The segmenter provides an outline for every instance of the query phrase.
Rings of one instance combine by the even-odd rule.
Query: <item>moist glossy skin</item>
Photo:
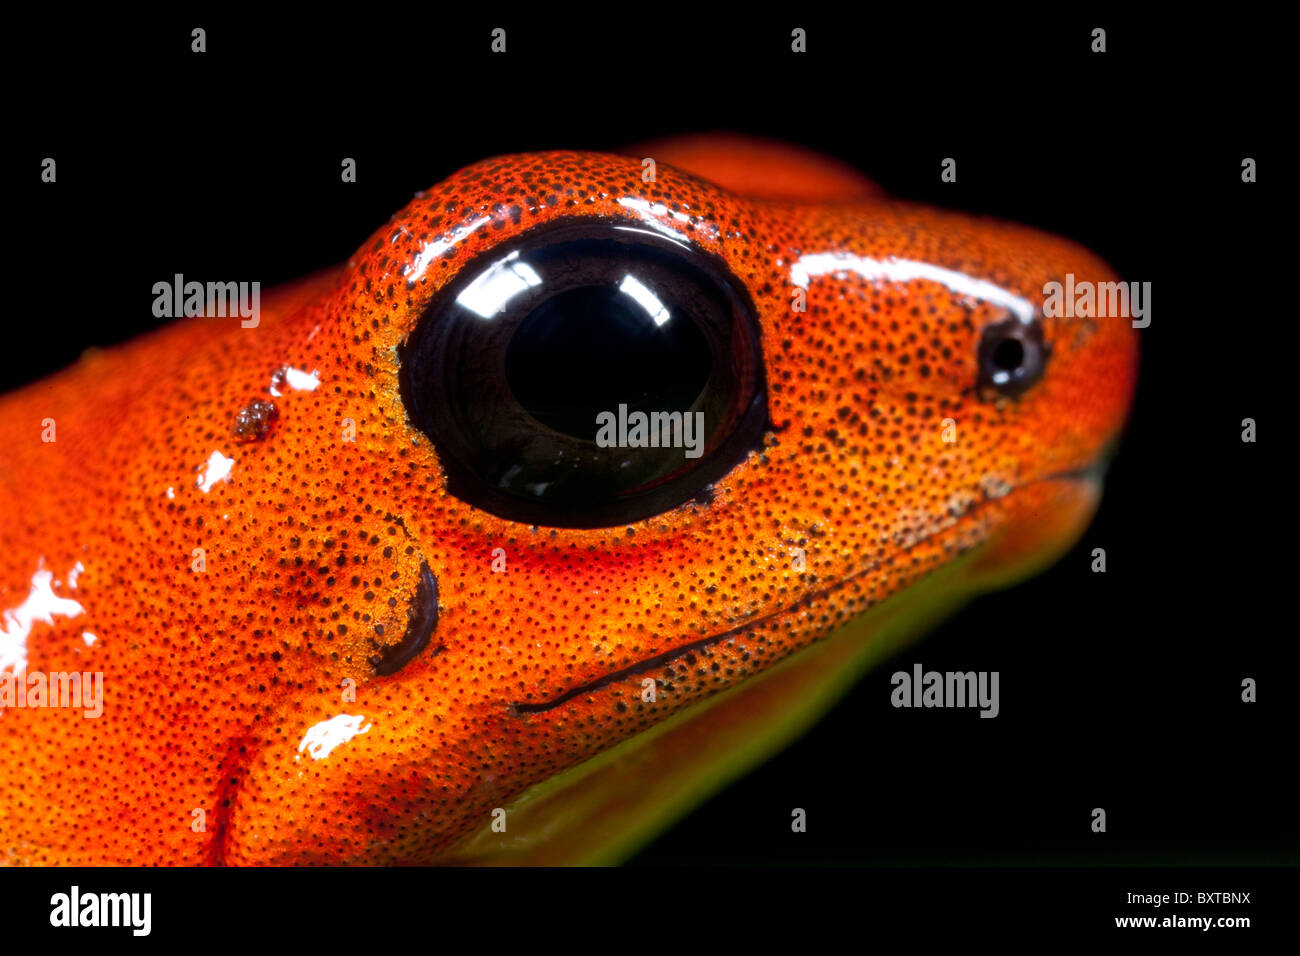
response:
[[[1008,310],[932,279],[873,280],[868,259],[932,264],[1040,305],[1046,280],[1117,278],[1079,246],[1025,228],[881,200],[863,180],[773,152],[738,164],[734,143],[715,146],[719,182],[743,168],[750,193],[763,188],[753,164],[768,162],[778,201],[738,195],[671,166],[674,157],[708,175],[710,147],[697,143],[623,156],[570,152],[515,155],[479,162],[425,192],[367,241],[345,268],[265,297],[257,329],[233,319],[186,319],[0,400],[0,608],[7,610],[0,662],[34,671],[103,671],[104,715],[57,708],[0,710],[0,863],[436,863],[525,788],[775,664],[972,548],[990,585],[1077,538],[1098,500],[1095,481],[1069,474],[1094,463],[1122,425],[1136,373],[1135,335],[1126,319],[1045,320],[1052,355],[1044,379],[1016,400],[982,401],[975,391],[979,334]],[[710,504],[690,504],[630,526],[591,530],[535,528],[502,520],[447,495],[432,444],[408,422],[398,390],[397,350],[436,291],[474,257],[543,222],[598,215],[673,231],[723,259],[758,309],[773,429],[758,452],[717,483]],[[440,615],[428,647],[393,675],[379,676],[370,658],[403,635],[424,561],[436,580]],[[277,415],[254,414],[253,441],[234,435],[237,415],[257,398],[274,403]],[[215,452],[234,460],[227,477],[206,469]],[[643,183],[641,155],[658,158],[657,182]],[[793,289],[807,287],[807,312],[792,311]],[[56,420],[57,441],[41,442],[43,419]],[[657,681],[655,703],[640,699],[645,678]],[[943,419],[956,421],[956,442],[943,442]],[[793,569],[794,548],[806,550],[806,571]],[[505,573],[492,571],[496,548],[504,549]],[[320,746],[321,726],[344,732]]]

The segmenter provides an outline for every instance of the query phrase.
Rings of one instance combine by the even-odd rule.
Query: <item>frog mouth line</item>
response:
[[[775,619],[799,610],[847,586],[862,577],[880,570],[880,562],[873,562],[871,566],[856,572],[827,587],[808,593],[789,605],[732,628],[685,644],[612,672],[544,701],[535,703],[511,702],[507,706],[511,714],[518,716],[547,712],[585,694],[591,693],[609,685],[660,667],[686,655],[723,642]],[[986,498],[965,512],[962,518],[976,515],[986,506],[996,501],[1002,501],[1018,490],[1047,481],[1079,482],[1099,485],[1109,463],[1109,455],[1101,455],[1084,466],[1051,473],[1016,485],[1007,494]],[[913,548],[948,529],[944,528],[920,538],[900,551],[905,556]],[[984,543],[985,538],[961,550],[951,561]],[[931,570],[924,577],[951,563],[950,561]]]

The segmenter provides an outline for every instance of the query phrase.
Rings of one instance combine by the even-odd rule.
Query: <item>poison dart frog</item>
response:
[[[1099,502],[1100,478],[1133,397],[1137,335],[1124,317],[1071,319],[1046,314],[1045,283],[1115,280],[1109,266],[1076,244],[1017,225],[898,202],[838,161],[767,142],[714,136],[657,142],[620,154],[555,150],[485,159],[418,194],[341,267],[264,294],[256,320],[183,318],[136,342],[87,354],[71,369],[0,399],[0,675],[0,862],[15,864],[274,864],[601,863],[621,861],[701,798],[793,739],[868,667],[979,592],[1013,583],[1058,557],[1080,537]],[[699,422],[688,455],[681,422]]]

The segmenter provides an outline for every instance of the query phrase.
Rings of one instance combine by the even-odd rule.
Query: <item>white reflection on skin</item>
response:
[[[224,456],[219,450],[214,450],[198,479],[198,487],[206,494],[218,481],[227,480],[232,470],[235,460]]]
[[[290,367],[285,369],[285,380],[289,387],[298,390],[314,391],[319,386],[319,375],[318,371],[307,373],[297,369]]]
[[[901,283],[916,280],[934,281],[945,286],[953,292],[1007,308],[1025,324],[1031,323],[1036,310],[1030,301],[986,280],[930,263],[892,257],[879,260],[847,253],[804,254],[790,266],[790,280],[792,284],[807,289],[811,277],[851,273],[867,279]]]
[[[661,226],[659,231],[629,226],[614,226],[615,231],[638,233],[660,239],[667,235],[675,245],[687,251],[691,250],[691,244],[682,237],[670,230],[664,230]]]
[[[27,662],[27,639],[35,623],[40,622],[52,625],[54,615],[75,617],[85,613],[84,608],[76,601],[55,595],[52,588],[53,573],[43,567],[45,559],[41,558],[31,580],[29,593],[25,599],[15,607],[4,611],[0,619],[0,673],[11,670],[16,673],[25,669]]]
[[[483,216],[466,225],[458,226],[450,230],[449,238],[439,240],[424,245],[412,264],[403,269],[403,273],[408,284],[413,284],[419,281],[431,263],[466,236],[491,221],[491,216]]]
[[[374,724],[367,723],[363,726],[364,716],[340,714],[334,717],[316,724],[308,729],[298,747],[299,754],[306,751],[316,760],[324,759],[337,747],[358,735],[368,732]]]
[[[310,373],[291,367],[285,366],[283,370],[282,383],[295,390],[314,391],[320,384],[318,370],[314,370]],[[278,387],[279,378],[274,374],[269,390],[272,396],[279,397],[282,393]]]
[[[623,197],[618,200],[619,205],[636,211],[642,214],[641,218],[645,225],[675,240],[688,241],[685,235],[663,224],[653,217],[657,216],[666,215],[680,222],[690,223],[691,216],[671,210],[663,203],[652,203],[646,200],[629,197]]]

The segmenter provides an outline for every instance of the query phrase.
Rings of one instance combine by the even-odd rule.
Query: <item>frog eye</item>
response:
[[[642,520],[701,496],[760,443],[769,421],[756,313],[744,288],[720,260],[686,241],[677,241],[633,223],[590,221],[540,227],[469,262],[436,294],[400,351],[402,397],[411,421],[431,439],[446,474],[448,492],[478,508],[510,520],[557,527],[602,527]]]
[[[1050,352],[1044,342],[1042,324],[1036,317],[1026,322],[1018,316],[1012,316],[984,328],[978,348],[979,388],[981,392],[1013,397],[1021,394],[1037,382],[1043,375]]]

